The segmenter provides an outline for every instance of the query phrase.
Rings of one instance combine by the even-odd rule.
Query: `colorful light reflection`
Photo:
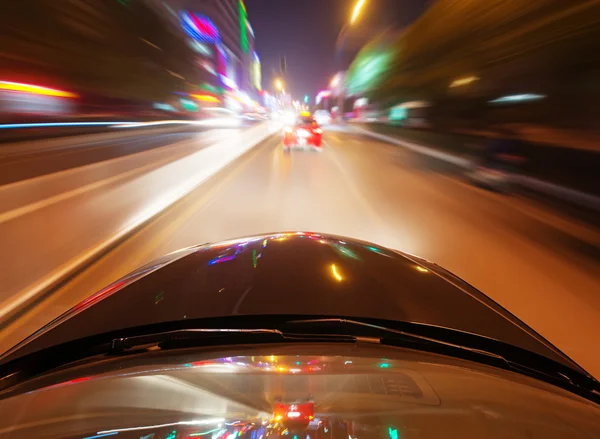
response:
[[[76,98],[79,96],[77,94],[70,92],[46,87],[30,84],[21,83],[6,81],[0,81],[0,90],[10,91],[21,92],[39,95],[51,96],[56,97],[72,98]]]

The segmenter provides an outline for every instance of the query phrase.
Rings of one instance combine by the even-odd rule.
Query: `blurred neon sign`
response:
[[[36,85],[21,83],[6,81],[0,81],[0,90],[12,91],[28,93],[40,95],[51,96],[55,97],[76,98],[79,96],[74,93],[66,91]]]
[[[199,14],[192,13],[184,11],[180,14],[180,18],[182,27],[186,33],[196,40],[202,42],[215,44],[220,42],[221,40],[220,34],[217,28],[211,20],[206,16]]]

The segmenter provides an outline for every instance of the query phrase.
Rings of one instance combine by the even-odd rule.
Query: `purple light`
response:
[[[210,19],[204,15],[186,12],[185,11],[180,14],[181,25],[185,32],[193,38],[201,42],[215,44],[220,43],[221,39],[218,29]]]

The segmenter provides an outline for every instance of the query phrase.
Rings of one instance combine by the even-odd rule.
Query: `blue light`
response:
[[[93,126],[107,126],[121,124],[130,124],[135,122],[129,122],[116,121],[112,122],[61,122],[39,123],[30,123],[8,124],[0,124],[0,129],[8,129],[31,128],[61,127]]]
[[[209,261],[208,265],[213,265],[224,262],[230,261],[234,259],[235,259],[236,255],[230,255],[232,256],[227,256],[219,258],[214,259],[210,261]]]
[[[93,436],[82,438],[85,439],[94,439],[111,436],[116,435],[119,433],[117,432],[113,432],[111,433],[101,434]]]
[[[191,14],[188,12],[181,12],[180,17],[181,25],[184,31],[193,38],[198,41],[213,44],[219,43],[221,40],[220,34],[217,28],[211,20],[206,16],[198,14]]]

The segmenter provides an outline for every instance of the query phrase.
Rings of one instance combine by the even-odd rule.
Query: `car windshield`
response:
[[[178,439],[400,439],[440,435],[536,438],[591,435],[585,411],[600,398],[600,61],[600,0],[3,0],[0,17],[0,437]],[[427,397],[405,400],[412,383],[386,384],[386,372],[408,375],[419,369],[414,381]],[[224,376],[219,392],[206,382],[220,380],[191,365],[202,357]],[[164,365],[184,351],[195,358],[173,361],[178,373]],[[306,380],[313,365],[321,367],[322,380]],[[123,389],[95,386],[106,375]],[[70,397],[70,389],[86,389],[90,399]],[[308,390],[285,392],[296,378]],[[410,355],[424,355],[410,363],[392,363]],[[440,377],[424,365],[444,364]],[[350,364],[373,365],[355,373]],[[242,350],[257,349],[254,360]],[[265,361],[272,355],[286,361]],[[505,393],[496,384],[509,383]]]
[[[301,116],[297,118],[297,125],[311,125],[315,123],[314,118],[311,116]]]
[[[104,363],[102,377],[84,366],[76,375],[49,378],[35,383],[38,388],[26,388],[13,391],[11,398],[0,401],[5,431],[12,437],[64,438],[68,437],[183,438],[271,437],[275,439],[351,437],[361,439],[436,438],[460,429],[460,438],[482,438],[482,433],[491,432],[498,437],[512,437],[526,431],[529,437],[562,437],[567,431],[569,438],[588,438],[597,435],[600,408],[548,385],[486,367],[468,368],[460,361],[442,361],[430,355],[408,352],[400,353],[384,349],[330,347],[326,348],[294,347],[292,356],[285,347],[279,350],[247,349],[243,352],[230,351],[223,357],[184,354],[174,355],[168,361],[154,359],[151,366],[141,367],[132,360],[110,360]],[[72,421],[72,407],[77,407],[77,421]],[[69,380],[56,385],[57,379]]]

